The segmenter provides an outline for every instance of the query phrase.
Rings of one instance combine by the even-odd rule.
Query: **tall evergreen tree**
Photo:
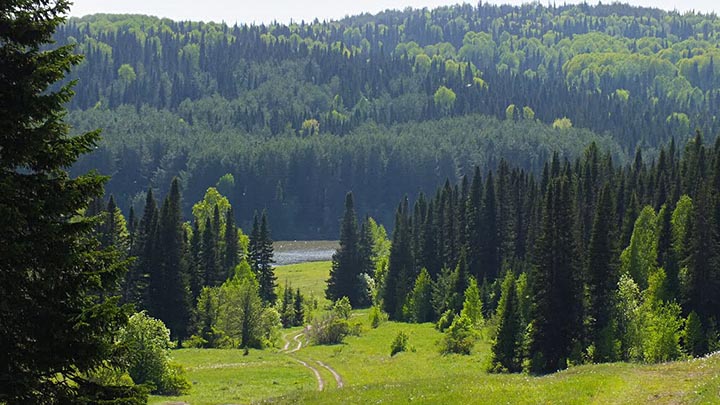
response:
[[[234,212],[231,206],[226,212],[224,242],[224,248],[223,263],[227,278],[231,277],[234,273],[235,268],[239,262],[239,255],[238,230],[235,224]]]
[[[485,275],[481,274],[482,258],[482,252],[481,248],[483,243],[482,236],[483,229],[481,225],[482,221],[481,215],[482,211],[482,193],[483,189],[481,176],[479,167],[476,167],[470,187],[466,210],[466,231],[467,235],[466,240],[467,242],[466,247],[468,265],[470,274],[478,280],[481,280]]]
[[[606,183],[601,190],[596,205],[595,216],[592,227],[589,245],[585,280],[587,284],[588,298],[587,316],[589,320],[589,335],[590,343],[595,346],[593,362],[602,362],[614,360],[614,338],[612,328],[612,320],[613,294],[618,282],[615,258],[617,254],[612,244],[614,233],[612,226],[614,224],[612,198],[609,184]]]
[[[91,172],[72,179],[66,171],[80,156],[93,150],[99,139],[99,130],[72,137],[64,120],[64,106],[72,97],[71,83],[54,86],[82,58],[74,54],[72,45],[55,47],[52,38],[55,29],[64,22],[70,5],[69,1],[59,0],[50,2],[12,1],[0,3],[0,154],[0,403],[52,404],[108,402],[125,396],[128,403],[142,400],[143,395],[131,387],[111,387],[107,383],[89,382],[83,375],[102,366],[108,361],[115,366],[120,365],[113,359],[114,335],[127,321],[130,308],[118,306],[118,297],[111,296],[126,271],[126,265],[119,261],[118,253],[111,250],[100,250],[97,241],[91,238],[92,221],[77,215],[87,207],[91,199],[102,195],[105,178]]]
[[[396,214],[387,273],[385,277],[385,282],[382,295],[382,299],[385,313],[388,313],[390,318],[395,320],[403,318],[402,310],[408,293],[412,287],[415,278],[413,268],[414,261],[412,257],[411,246],[410,224],[407,215],[407,198],[398,207]]]
[[[342,221],[338,250],[333,254],[332,261],[332,267],[330,271],[330,277],[327,281],[326,296],[329,300],[334,302],[343,297],[348,297],[353,308],[361,303],[361,293],[358,289],[358,278],[363,270],[361,261],[359,233],[353,200],[353,196],[350,191],[346,196],[345,201],[345,212]]]
[[[543,219],[534,265],[530,277],[532,285],[532,300],[533,304],[531,317],[532,327],[530,338],[530,370],[535,373],[546,373],[566,368],[571,352],[577,341],[581,327],[581,301],[575,250],[574,246],[572,205],[570,197],[570,187],[568,179],[564,176],[551,180],[545,197]]]
[[[491,349],[492,359],[491,370],[497,372],[517,372],[521,370],[521,337],[522,333],[520,321],[519,304],[518,306],[514,274],[509,270],[503,279],[501,291],[501,297],[498,305],[497,314],[498,319],[496,336],[492,343]]]
[[[191,311],[190,292],[188,283],[187,264],[185,260],[185,240],[181,217],[181,197],[178,179],[174,178],[171,185],[170,192],[164,201],[160,214],[158,233],[159,266],[150,275],[150,289],[151,313],[164,322],[171,332],[171,337],[178,340],[179,345],[189,332],[190,315]]]
[[[220,286],[225,279],[225,273],[222,269],[218,260],[217,231],[213,226],[213,222],[208,217],[205,222],[205,226],[202,230],[202,248],[200,258],[200,265],[202,269],[204,284],[208,286]]]
[[[257,269],[257,278],[259,285],[259,293],[264,303],[273,305],[277,298],[277,294],[275,290],[277,285],[273,267],[274,262],[273,257],[274,253],[273,244],[270,234],[266,211],[263,211],[261,218],[258,236],[259,240],[255,244],[259,250],[256,255],[257,259],[255,265]]]
[[[487,278],[492,281],[497,277],[500,267],[500,245],[498,232],[495,186],[492,172],[490,172],[486,180],[482,210],[481,222],[482,232],[482,241],[480,246],[482,254],[481,262],[483,267],[481,274],[482,278]]]

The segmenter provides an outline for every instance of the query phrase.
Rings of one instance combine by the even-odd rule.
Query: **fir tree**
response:
[[[391,319],[397,320],[402,318],[402,310],[408,293],[415,278],[413,268],[414,261],[412,257],[411,244],[410,225],[407,216],[407,198],[399,206],[396,213],[395,223],[393,234],[387,273],[385,277],[385,283],[382,295],[384,310],[388,314]]]
[[[162,320],[170,330],[173,338],[178,340],[179,345],[189,332],[190,312],[190,292],[188,284],[187,267],[185,260],[185,241],[181,217],[181,199],[178,178],[172,180],[170,192],[166,198],[161,209],[158,233],[159,267],[152,272],[150,277],[151,307],[152,312],[157,318]]]
[[[492,171],[487,176],[482,209],[481,221],[482,233],[482,241],[480,246],[482,254],[481,262],[483,269],[480,276],[493,280],[498,276],[500,264],[499,251],[499,244],[496,202],[495,188]]]
[[[293,302],[294,311],[294,315],[293,326],[302,326],[304,323],[304,299],[302,295],[299,288],[297,288],[295,294]]]
[[[599,195],[591,232],[587,261],[586,280],[589,299],[587,311],[589,322],[589,337],[595,348],[593,354],[595,362],[613,361],[614,337],[611,330],[612,322],[612,297],[618,281],[614,258],[616,253],[612,245],[613,231],[611,227],[614,222],[612,218],[613,213],[612,198],[609,185],[605,184],[601,190]]]
[[[100,250],[97,241],[92,239],[93,221],[78,215],[92,199],[102,195],[105,178],[93,173],[71,178],[66,169],[74,164],[79,156],[93,150],[99,139],[99,130],[71,137],[68,124],[63,123],[64,105],[72,99],[72,83],[55,85],[82,58],[74,54],[72,45],[57,47],[52,45],[54,30],[63,23],[70,6],[69,1],[60,0],[51,2],[13,1],[0,3],[0,164],[0,365],[0,403],[50,404],[111,402],[142,403],[144,395],[131,387],[112,387],[106,382],[89,382],[84,375],[105,365],[120,366],[113,354],[114,343],[113,336],[127,321],[130,308],[117,306],[119,297],[111,296],[127,268],[114,250]]]
[[[332,267],[330,271],[330,277],[327,281],[326,296],[329,300],[334,302],[343,297],[348,297],[353,308],[361,304],[361,293],[358,289],[358,277],[364,270],[361,256],[358,226],[353,201],[352,193],[347,193],[345,201],[345,211],[342,222],[340,233],[339,247],[332,258]]]
[[[234,273],[235,268],[239,262],[239,255],[238,232],[237,226],[235,224],[234,213],[231,206],[226,212],[225,229],[223,264],[226,272],[226,278],[230,278]]]
[[[207,218],[202,233],[202,246],[200,264],[202,268],[203,277],[205,285],[213,287],[219,286],[223,283],[225,274],[222,270],[218,262],[217,230],[213,227],[213,223],[210,218]]]
[[[515,280],[513,273],[509,271],[506,274],[502,284],[501,295],[497,311],[497,329],[496,336],[492,343],[491,349],[492,357],[491,371],[498,372],[519,372],[521,369],[521,346],[520,342],[522,330],[521,328],[519,308],[516,291]]]
[[[537,373],[547,373],[566,368],[572,350],[576,343],[581,326],[580,317],[581,302],[574,246],[572,208],[568,181],[565,176],[552,180],[548,186],[544,203],[543,221],[535,258],[536,262],[530,277],[532,285],[532,330],[530,338],[530,371]]]
[[[259,240],[255,244],[259,250],[256,255],[257,259],[255,265],[257,269],[257,278],[259,285],[259,294],[264,303],[273,305],[278,297],[275,291],[276,285],[276,278],[272,264],[274,263],[273,256],[274,255],[273,244],[270,234],[266,212],[263,210],[258,236]]]

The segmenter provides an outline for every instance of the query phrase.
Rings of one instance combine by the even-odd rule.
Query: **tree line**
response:
[[[699,132],[680,152],[674,141],[661,149],[657,159],[645,162],[640,149],[630,165],[619,165],[593,143],[574,162],[554,154],[538,177],[501,160],[496,171],[483,172],[479,169],[454,186],[449,181],[430,198],[420,194],[411,206],[406,197],[397,208],[388,261],[377,271],[366,248],[374,243],[355,223],[351,195],[346,200],[346,212],[341,229],[341,246],[335,256],[327,290],[328,297],[348,296],[356,305],[379,304],[391,319],[415,322],[437,322],[438,328],[456,333],[481,318],[494,324],[492,371],[548,373],[582,362],[635,361],[655,362],[676,359],[683,355],[699,356],[720,348],[720,302],[715,292],[720,288],[720,274],[718,270],[720,226],[720,142],[706,146]],[[468,297],[480,296],[481,315],[469,318]],[[371,276],[375,294],[363,302],[366,283],[360,282],[364,273]]]
[[[214,187],[209,188],[202,200],[194,204],[192,222],[183,221],[181,210],[181,193],[178,179],[173,179],[169,192],[159,205],[152,190],[148,189],[144,211],[138,217],[132,208],[126,221],[112,195],[106,203],[100,198],[95,199],[86,212],[86,216],[98,218],[94,232],[103,247],[116,249],[124,257],[132,260],[127,274],[119,289],[123,301],[162,321],[170,329],[172,339],[180,346],[184,340],[194,335],[207,337],[207,324],[216,320],[215,316],[208,317],[209,305],[215,304],[211,311],[218,312],[224,301],[233,299],[242,292],[251,300],[245,303],[255,311],[253,316],[259,319],[264,307],[273,307],[277,300],[277,284],[273,268],[273,247],[266,213],[255,213],[251,234],[246,236],[236,225],[232,207],[226,198]],[[262,346],[256,333],[249,333],[234,346]],[[223,181],[232,181],[232,176],[226,176]]]

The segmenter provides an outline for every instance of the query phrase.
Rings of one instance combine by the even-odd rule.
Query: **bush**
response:
[[[348,297],[343,297],[336,301],[333,307],[333,312],[339,317],[346,320],[349,319],[350,314],[352,310],[352,305],[351,307],[350,301]]]
[[[170,332],[162,321],[148,316],[143,312],[135,314],[130,318],[126,327],[120,331],[118,342],[125,351],[125,362],[128,367],[128,373],[135,383],[149,386],[153,393],[164,395],[178,395],[189,388],[189,384],[185,378],[183,369],[170,363],[170,351],[171,345]]]
[[[446,310],[439,319],[436,324],[436,329],[441,332],[445,332],[452,324],[455,317],[455,313],[450,310]]]
[[[371,328],[376,328],[386,319],[386,315],[382,312],[379,306],[372,306],[369,312],[369,319]]]
[[[391,345],[391,356],[394,356],[396,354],[407,350],[408,336],[402,331],[400,331],[395,338]]]
[[[320,345],[341,344],[343,340],[350,332],[350,326],[347,320],[340,317],[334,312],[323,315],[321,318],[316,318],[312,323],[310,330],[310,339],[313,344]]]
[[[460,316],[455,318],[451,325],[448,329],[442,341],[441,352],[443,354],[447,354],[454,353],[468,355],[470,354],[476,339],[476,335],[473,326],[473,322],[468,318],[464,316]]]

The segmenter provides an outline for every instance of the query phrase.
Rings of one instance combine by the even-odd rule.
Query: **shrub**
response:
[[[312,323],[310,330],[310,339],[313,344],[320,345],[340,344],[350,332],[350,326],[347,320],[340,317],[334,312],[323,315],[321,318],[316,318]]]
[[[437,329],[441,332],[445,332],[452,324],[455,317],[455,314],[450,310],[446,310],[439,319],[436,324],[436,329]]]
[[[469,355],[475,342],[476,336],[472,321],[468,318],[464,316],[459,316],[454,319],[451,325],[448,329],[442,341],[441,352],[443,354],[455,353],[460,354]]]
[[[376,328],[386,319],[386,315],[382,312],[379,306],[372,306],[369,312],[369,319],[371,328]]]
[[[152,392],[156,394],[175,395],[182,393],[189,388],[189,384],[185,378],[183,369],[170,363],[170,351],[171,345],[170,332],[163,322],[148,316],[143,312],[135,314],[130,318],[126,327],[120,331],[118,342],[121,347],[125,349],[125,362],[128,367],[128,373],[135,383],[149,386]]]
[[[393,341],[391,345],[391,356],[394,356],[396,354],[407,350],[408,336],[401,330],[397,335]]]
[[[350,314],[352,310],[352,305],[351,307],[350,301],[348,297],[343,297],[336,301],[333,307],[333,311],[337,316],[346,320],[349,319]]]

